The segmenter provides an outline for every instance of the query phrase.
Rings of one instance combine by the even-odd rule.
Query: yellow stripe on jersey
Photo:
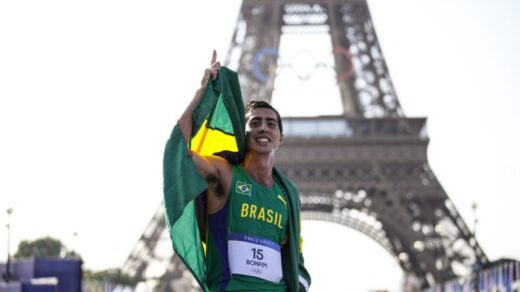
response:
[[[282,195],[279,194],[277,195],[278,199],[279,199],[283,202],[286,207],[287,207],[287,204],[285,200]]]

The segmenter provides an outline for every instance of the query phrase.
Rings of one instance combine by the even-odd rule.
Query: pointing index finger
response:
[[[216,62],[217,58],[217,54],[216,50],[213,50],[211,64],[212,65]]]

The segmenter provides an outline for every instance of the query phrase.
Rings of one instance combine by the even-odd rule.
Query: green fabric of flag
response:
[[[166,222],[174,250],[184,263],[204,290],[208,290],[204,282],[205,268],[205,262],[203,248],[197,221],[197,214],[195,206],[195,198],[207,189],[206,181],[200,175],[189,154],[188,144],[193,147],[191,141],[185,141],[178,124],[174,128],[166,145],[163,162],[163,185]],[[244,108],[236,73],[222,66],[219,71],[219,77],[217,81],[210,81],[199,103],[193,111],[193,138],[201,131],[208,131],[204,127],[223,132],[235,137],[238,160],[242,159],[245,150]],[[230,152],[227,148],[220,150]]]

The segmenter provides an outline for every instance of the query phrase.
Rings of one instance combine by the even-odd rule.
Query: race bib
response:
[[[279,283],[283,276],[282,271],[280,245],[270,240],[254,236],[243,234],[234,233],[230,235],[228,242],[228,255],[231,274],[238,274],[251,276],[261,278],[272,282]]]

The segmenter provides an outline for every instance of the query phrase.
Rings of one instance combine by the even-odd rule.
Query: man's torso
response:
[[[256,183],[241,166],[233,166],[231,183],[226,204],[219,212],[208,216],[207,255],[207,272],[206,281],[212,291],[255,291],[287,291],[281,272],[281,247],[286,237],[286,229],[288,218],[287,199],[280,187],[276,184],[272,189]]]

